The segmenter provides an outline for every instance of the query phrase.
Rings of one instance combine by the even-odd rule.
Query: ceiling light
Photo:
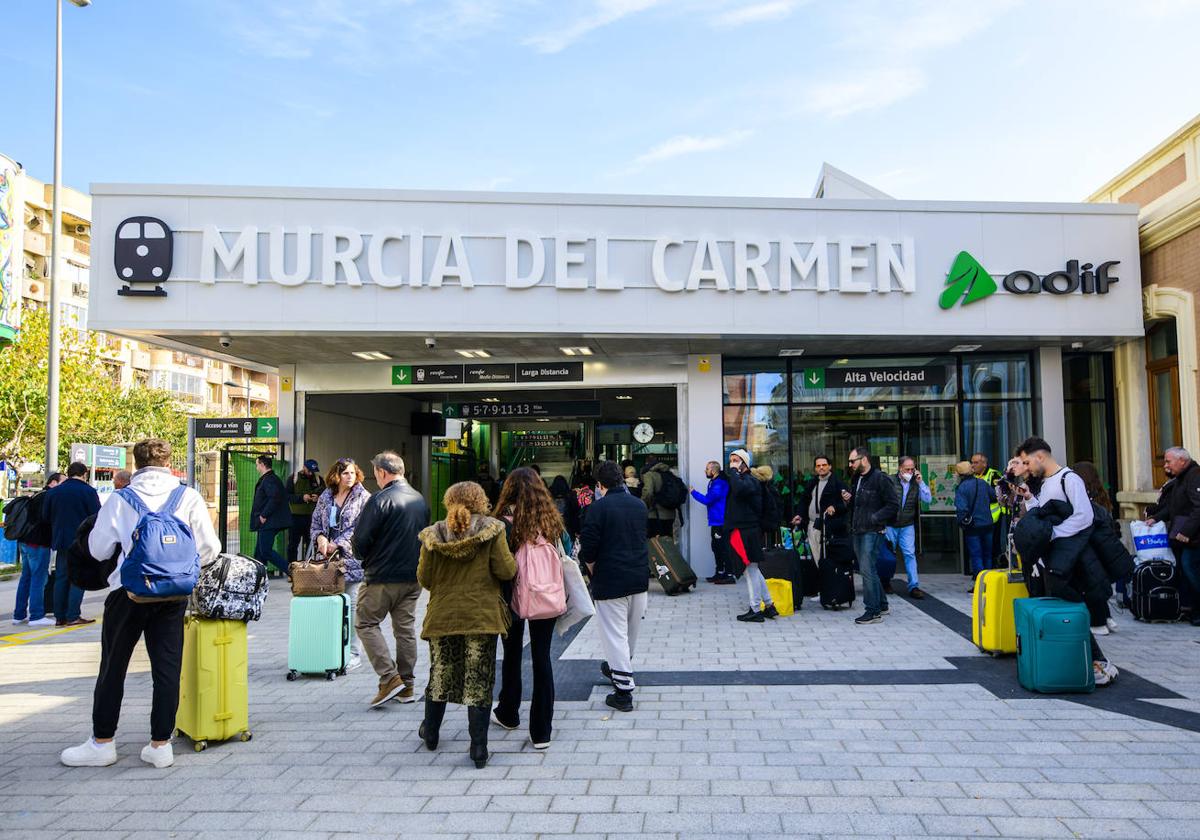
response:
[[[632,400],[634,396],[628,395],[617,395],[615,398],[618,400]]]
[[[469,358],[491,358],[492,354],[488,351],[480,349],[457,349],[455,352],[464,357]]]
[[[594,354],[591,348],[586,346],[568,347],[564,346],[559,348],[564,355],[571,356],[590,356]]]
[[[380,351],[358,351],[351,354],[361,360],[378,361],[390,360],[392,357],[387,354]]]
[[[548,418],[537,418],[537,422],[544,422],[542,423],[550,422]]]
[[[501,399],[494,397],[484,397],[481,401],[485,403],[499,403]]]
[[[781,357],[795,357],[803,355],[805,349],[801,348],[784,348],[779,351],[778,355]]]
[[[835,360],[835,364],[844,365],[849,363],[849,358],[842,358]]]
[[[641,421],[647,421],[651,420],[651,416],[638,416],[637,419]]]
[[[978,351],[982,345],[978,344],[960,344],[954,346],[949,349],[949,352],[954,353],[963,353]]]
[[[1079,350],[1084,347],[1084,343],[1080,341],[1075,341],[1070,344],[1070,348],[1073,350]]]

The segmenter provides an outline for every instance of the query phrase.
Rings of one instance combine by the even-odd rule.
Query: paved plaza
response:
[[[437,753],[426,752],[416,736],[422,704],[366,708],[377,682],[369,666],[331,683],[317,678],[285,681],[288,593],[276,583],[261,621],[250,625],[252,741],[217,744],[197,754],[179,737],[174,768],[156,771],[137,759],[149,727],[149,665],[139,648],[127,684],[117,766],[76,770],[59,765],[57,752],[88,734],[91,691],[99,657],[99,627],[9,634],[14,582],[0,584],[0,828],[12,840],[63,838],[306,838],[654,837],[671,838],[987,836],[1089,838],[1200,838],[1200,632],[1185,625],[1143,625],[1119,613],[1120,632],[1100,641],[1123,675],[1114,686],[1077,699],[1036,697],[1018,687],[1013,660],[981,656],[968,640],[970,603],[961,576],[933,576],[921,583],[934,596],[919,604],[896,595],[884,624],[856,628],[852,612],[825,612],[812,602],[799,614],[764,625],[738,624],[744,588],[704,585],[686,596],[667,598],[654,585],[635,663],[639,684],[636,712],[621,715],[605,706],[595,628],[587,624],[556,644],[557,703],[553,747],[536,753],[524,732],[492,729],[489,767],[476,771],[467,759],[466,712],[451,706]],[[101,597],[90,595],[84,614],[99,615]]]

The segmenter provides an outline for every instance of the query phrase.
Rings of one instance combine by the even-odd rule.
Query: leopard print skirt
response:
[[[431,668],[427,692],[430,699],[436,702],[446,702],[490,708],[494,693],[497,644],[497,635],[462,635],[438,637],[429,640]]]

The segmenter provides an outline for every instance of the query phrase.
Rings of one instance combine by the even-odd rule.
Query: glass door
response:
[[[960,460],[959,425],[956,405],[910,405],[902,407],[901,428],[902,454],[914,457],[934,499],[930,505],[923,505],[917,533],[918,556],[922,571],[955,573],[961,569],[961,540],[955,517],[954,490],[957,482],[953,466]]]

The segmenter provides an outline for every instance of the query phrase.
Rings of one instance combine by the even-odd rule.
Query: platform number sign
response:
[[[171,228],[162,219],[146,216],[134,216],[124,220],[117,227],[114,244],[114,265],[118,278],[124,285],[118,289],[118,295],[140,297],[162,297],[168,295],[160,284],[170,277],[173,259],[173,241]]]

